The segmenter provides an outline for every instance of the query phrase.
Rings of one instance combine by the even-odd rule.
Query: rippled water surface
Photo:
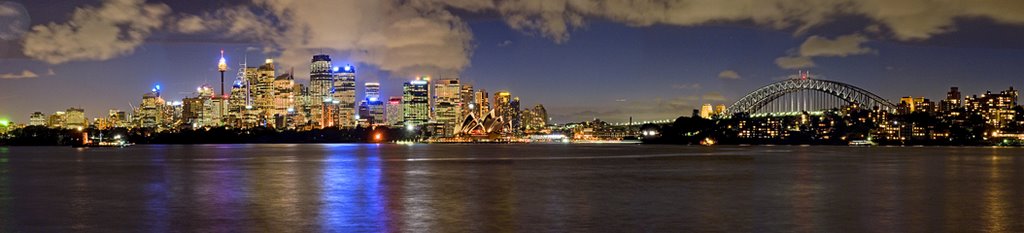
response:
[[[140,146],[128,148],[0,147],[0,232],[360,232],[403,231],[428,232],[707,232],[960,232],[965,231],[1024,232],[1024,149],[1004,148],[890,147],[868,148],[830,147],[698,147],[638,145],[384,145],[362,144],[358,145],[238,145]]]

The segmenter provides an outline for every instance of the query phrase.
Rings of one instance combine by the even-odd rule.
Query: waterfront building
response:
[[[710,104],[703,104],[701,108],[700,109],[699,116],[702,118],[709,119],[714,115],[714,111],[712,105]]]
[[[46,126],[47,124],[47,118],[45,114],[41,112],[34,112],[34,113],[30,115],[30,119],[29,126]]]
[[[363,101],[360,105],[360,119],[364,119],[371,125],[382,125],[386,124],[385,109],[385,104],[383,99],[381,99],[380,92],[380,84],[375,82],[369,82],[364,84],[365,97]],[[361,109],[365,106],[365,112]]]
[[[473,108],[475,108],[475,112],[476,116],[483,116],[489,113],[492,109],[489,103],[489,96],[488,92],[484,89],[480,89],[479,91],[475,92],[474,99],[474,104]]]
[[[266,59],[265,63],[260,66],[256,70],[256,79],[254,83],[252,92],[253,106],[257,113],[257,125],[271,127],[274,119],[274,82],[277,77],[275,67],[272,59]]]
[[[334,87],[333,100],[339,102],[337,105],[337,116],[336,121],[339,127],[346,128],[352,128],[356,126],[356,97],[356,68],[350,65],[346,65],[336,70],[333,74],[335,80]]]
[[[313,55],[310,66],[310,85],[308,89],[310,104],[311,115],[310,120],[312,126],[320,128],[326,127],[329,121],[333,122],[325,111],[331,108],[329,107],[333,102],[333,96],[335,79],[332,74],[333,70],[331,59],[328,55],[322,54]]]
[[[987,123],[993,126],[997,129],[1010,124],[1013,120],[1016,112],[1012,109],[1017,106],[1018,92],[1012,86],[1008,89],[995,94],[989,91],[979,96],[975,95],[965,98],[964,103],[966,110],[981,113],[985,118]]]
[[[385,119],[388,126],[401,126],[403,123],[403,113],[402,96],[391,96],[388,100],[386,108],[386,115]]]
[[[426,124],[429,120],[430,113],[429,98],[429,80],[423,77],[419,77],[415,80],[403,83],[402,111],[404,124],[408,126],[416,126]]]
[[[949,93],[948,91],[945,99],[941,102],[940,107],[940,111],[947,112],[961,107],[962,103],[962,99],[961,94],[957,87],[950,87]]]
[[[527,134],[550,133],[550,131],[547,127],[548,121],[548,116],[546,110],[543,105],[539,104],[531,108],[522,110],[522,117],[524,132]]]
[[[116,109],[109,109],[107,118],[110,123],[112,127],[119,127],[121,128],[128,127],[127,123],[129,122],[126,112]]]
[[[159,95],[159,88],[154,88],[153,92],[145,93],[143,96],[142,102],[138,109],[137,117],[139,127],[147,128],[151,128],[159,130],[163,129],[165,120],[167,120],[166,101]]]
[[[446,137],[454,136],[456,127],[462,115],[462,87],[458,79],[443,79],[437,81],[434,85],[434,89],[432,98],[434,103],[434,121],[440,125],[440,130],[436,134]]]
[[[49,128],[64,128],[66,119],[65,116],[66,113],[63,111],[58,111],[53,114],[50,115],[47,121],[47,124]]]
[[[271,111],[274,121],[273,127],[280,129],[294,129],[295,127],[294,117],[296,110],[296,100],[295,96],[296,88],[293,73],[287,73],[279,76],[273,81],[273,110]]]
[[[85,116],[84,109],[80,108],[75,108],[73,107],[66,110],[65,121],[64,128],[69,129],[83,129],[88,127],[88,120]]]

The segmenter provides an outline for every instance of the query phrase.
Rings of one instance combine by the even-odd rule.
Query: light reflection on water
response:
[[[386,145],[365,144],[285,145],[249,145],[139,146],[125,149],[17,148],[0,148],[0,231],[28,232],[49,231],[108,232],[112,231],[179,232],[353,232],[521,232],[636,231],[661,232],[697,231],[870,232],[1024,232],[1022,195],[1024,191],[1024,148],[926,148],[768,147],[697,147],[630,145]]]

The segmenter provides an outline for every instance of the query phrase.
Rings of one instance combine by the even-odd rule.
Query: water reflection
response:
[[[388,217],[386,210],[387,204],[384,195],[387,191],[387,187],[382,185],[381,176],[381,162],[379,152],[374,144],[356,147],[330,147],[326,149],[327,155],[323,163],[322,175],[323,190],[320,194],[320,198],[323,204],[319,218],[325,229],[336,230],[372,232],[385,232],[390,231],[387,227]]]
[[[1018,197],[1024,192],[1023,149],[935,148],[756,147],[721,148],[602,145],[224,145],[198,146],[139,146],[127,149],[75,150],[64,148],[0,149],[0,232],[287,232],[352,231],[375,232],[551,232],[630,231],[673,232],[713,231],[730,232],[768,231],[773,232],[961,232],[965,231],[1024,232],[1024,223],[1018,220],[1024,209]],[[681,153],[683,155],[652,158],[626,155]],[[408,158],[453,158],[446,160],[412,160]],[[516,160],[498,159],[526,157],[545,159]],[[751,159],[733,159],[737,154]]]

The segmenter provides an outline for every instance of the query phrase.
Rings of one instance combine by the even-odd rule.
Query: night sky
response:
[[[35,110],[48,114],[72,107],[84,107],[89,118],[104,116],[109,108],[128,110],[155,84],[163,85],[165,99],[177,100],[192,95],[197,86],[208,83],[217,87],[216,63],[221,49],[225,50],[231,71],[229,81],[245,56],[253,67],[269,57],[278,63],[279,73],[294,67],[298,83],[307,83],[309,58],[320,50],[332,56],[336,65],[352,64],[358,67],[357,82],[382,82],[383,96],[399,96],[401,83],[421,74],[444,78],[455,77],[490,92],[507,90],[520,97],[524,107],[542,103],[557,123],[595,119],[611,121],[668,119],[688,114],[703,103],[728,104],[759,87],[808,69],[818,77],[856,85],[895,102],[900,96],[922,96],[936,100],[944,97],[949,86],[958,86],[965,95],[1022,86],[1020,75],[1024,69],[1024,2],[1011,1],[839,0],[807,1],[632,1],[486,0],[330,1],[296,0],[210,1],[194,0],[165,2],[134,0],[31,0],[0,3],[0,117],[24,124]]]

